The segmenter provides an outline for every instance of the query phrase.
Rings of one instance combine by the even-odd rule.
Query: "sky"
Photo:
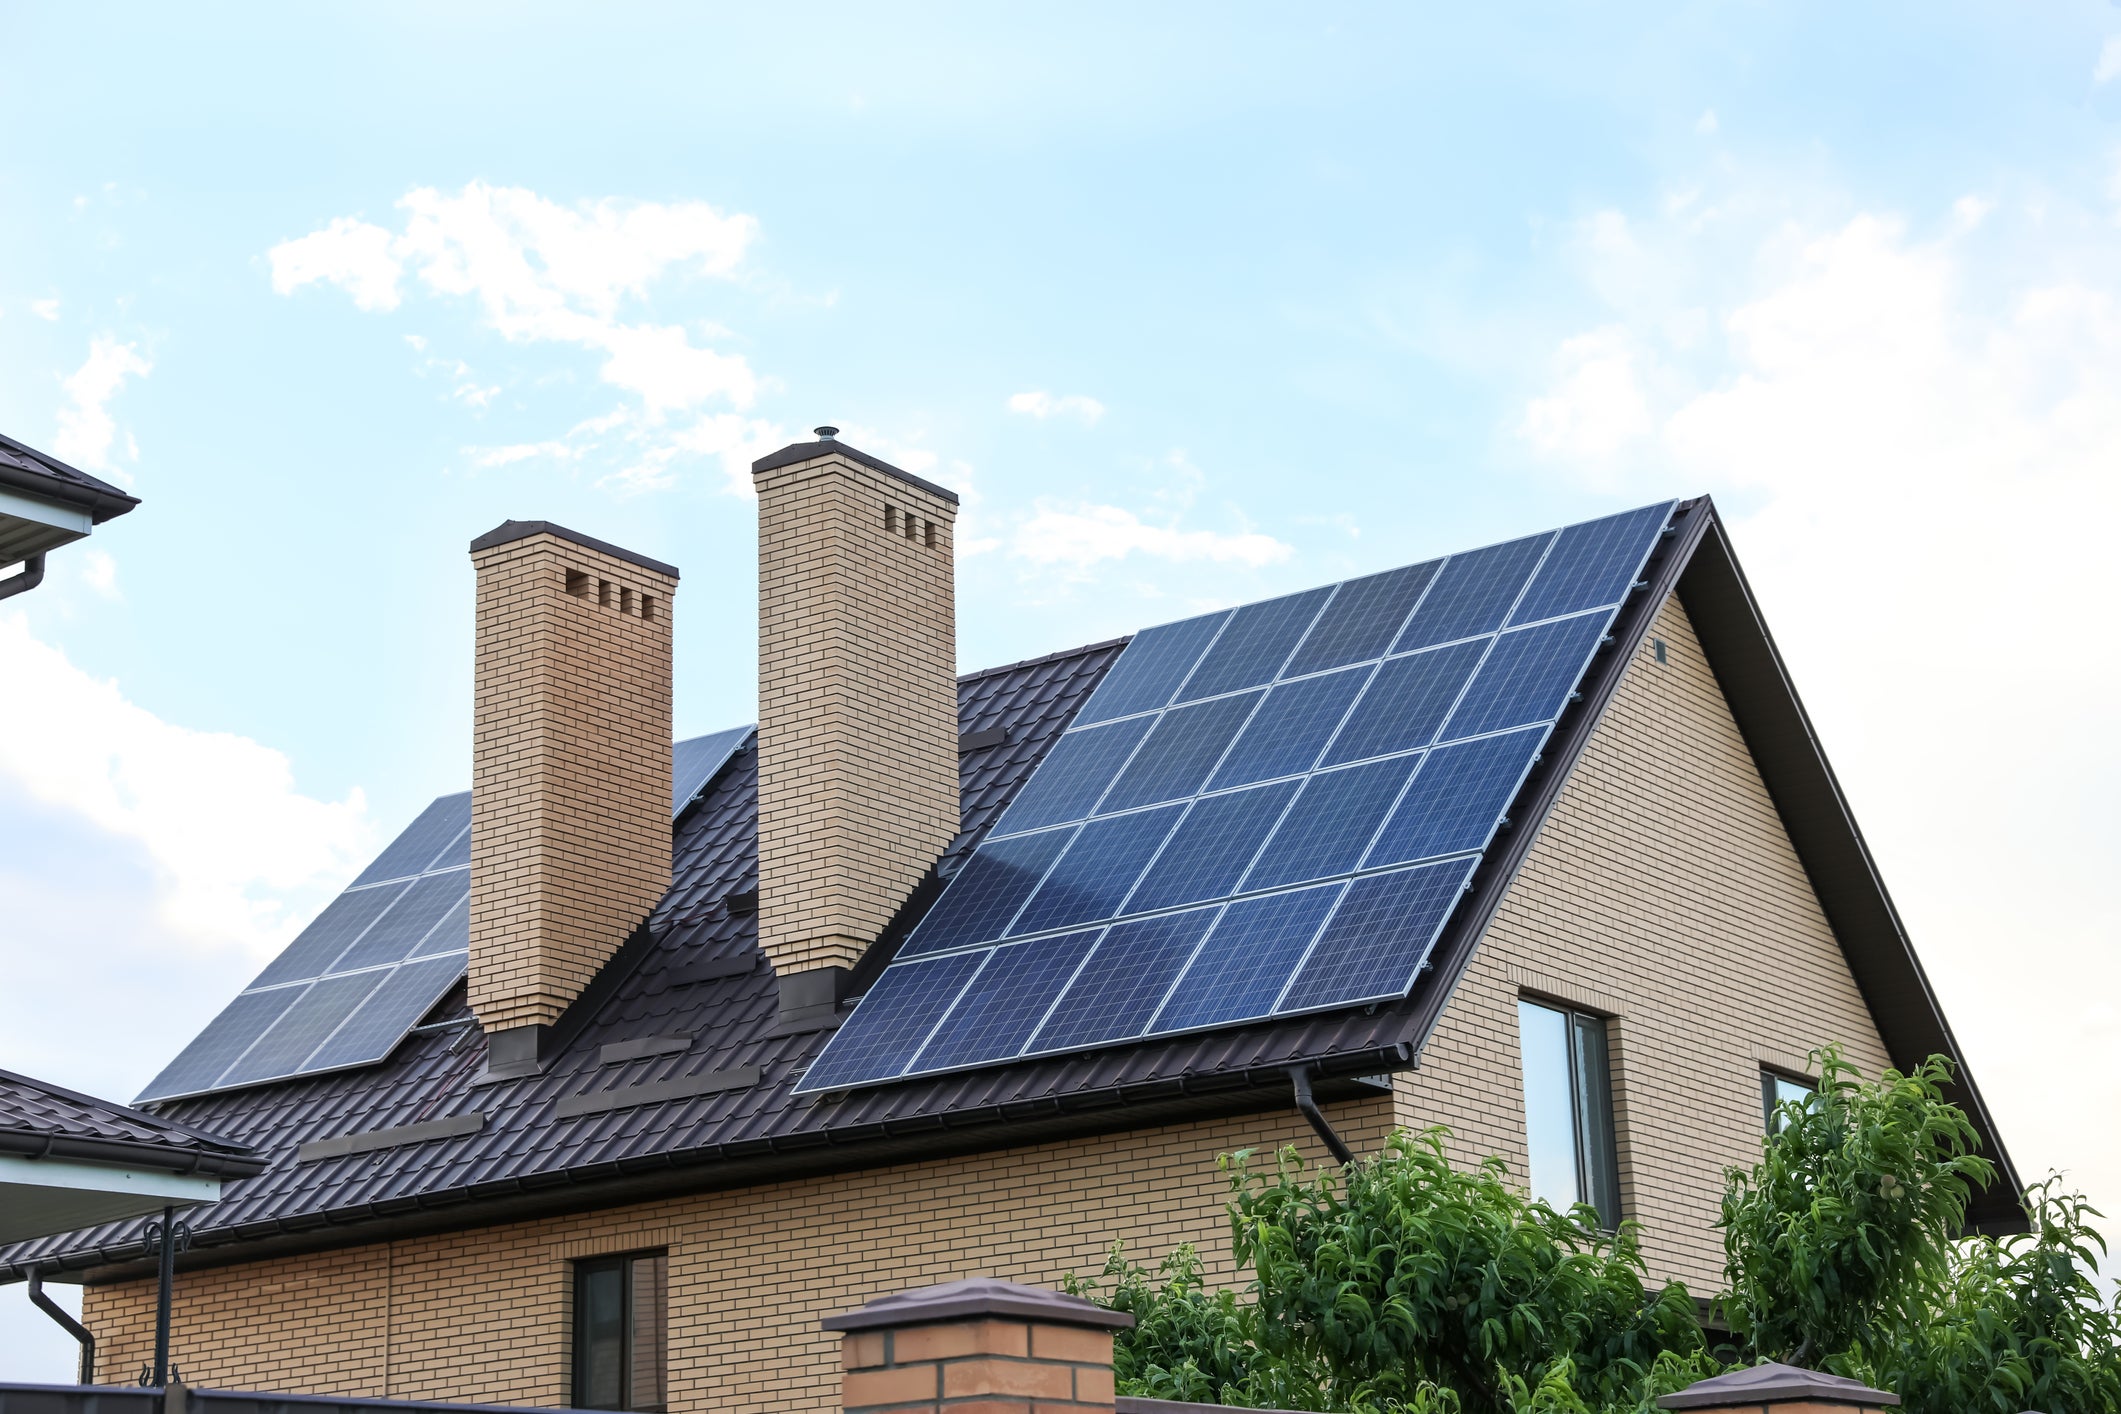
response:
[[[0,1066],[125,1100],[431,797],[468,786],[472,538],[505,518],[550,519],[682,567],[674,615],[680,736],[752,720],[755,666],[753,457],[832,422],[849,442],[959,491],[960,665],[968,671],[1665,497],[1712,494],[1969,1061],[2026,1178],[2056,1170],[2121,1215],[2121,969],[2113,879],[2120,639],[2110,624],[2121,472],[2121,7],[1932,3],[1423,6],[331,5],[194,9],[0,4],[10,86],[0,130],[0,431],[128,487],[144,505],[53,557],[45,587],[0,604]],[[71,1347],[13,1288],[0,1289],[0,1378],[69,1379]]]

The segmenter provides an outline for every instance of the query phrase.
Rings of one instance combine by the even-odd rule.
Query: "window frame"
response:
[[[1617,1118],[1614,1105],[1611,1048],[1611,1016],[1532,992],[1522,992],[1517,995],[1520,1054],[1520,1090],[1529,1147],[1531,1140],[1530,1075],[1525,1053],[1525,1007],[1561,1016],[1565,1027],[1571,1137],[1574,1158],[1576,1203],[1592,1207],[1602,1230],[1615,1232],[1624,1218],[1619,1171]]]
[[[580,1258],[569,1263],[570,1299],[569,1383],[571,1408],[654,1414],[666,1414],[668,1407],[668,1248],[652,1248]],[[616,1402],[591,1403],[591,1304],[588,1298],[588,1283],[600,1274],[617,1273],[620,1329]],[[654,1360],[660,1400],[640,1403],[635,1385],[640,1359],[638,1342],[645,1335],[657,1342]],[[640,1264],[651,1262],[659,1265],[651,1277],[660,1307],[651,1331],[644,1331],[638,1301]]]
[[[1820,1087],[1816,1079],[1763,1063],[1759,1068],[1759,1077],[1763,1131],[1767,1136],[1772,1137],[1782,1132],[1776,1122],[1780,1104],[1784,1102],[1777,1090],[1780,1085],[1794,1086],[1802,1090],[1805,1098],[1816,1095]]]

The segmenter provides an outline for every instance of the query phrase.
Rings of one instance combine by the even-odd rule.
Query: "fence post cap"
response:
[[[842,1332],[933,1323],[985,1317],[1004,1317],[1050,1324],[1107,1329],[1130,1329],[1135,1323],[1132,1315],[1103,1308],[1085,1299],[1046,1289],[989,1278],[969,1278],[880,1297],[853,1311],[828,1317],[820,1322],[822,1329]]]
[[[1895,1394],[1870,1388],[1855,1380],[1774,1362],[1770,1362],[1699,1381],[1681,1390],[1656,1398],[1659,1409],[1682,1410],[1735,1406],[1756,1406],[1784,1402],[1811,1401],[1878,1407],[1900,1405],[1901,1399]]]

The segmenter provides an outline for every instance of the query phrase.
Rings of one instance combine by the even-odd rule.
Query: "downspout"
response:
[[[157,1387],[167,1386],[169,1373],[170,1328],[173,1287],[174,1260],[177,1242],[174,1206],[165,1206],[160,1227],[160,1241],[154,1358],[151,1383]]]
[[[1339,1164],[1346,1166],[1355,1162],[1355,1156],[1330,1125],[1314,1099],[1307,1070],[1299,1065],[1289,1070],[1296,1107],[1308,1122]]]
[[[81,1346],[78,1368],[78,1382],[84,1386],[93,1385],[94,1379],[96,1341],[93,1332],[67,1312],[43,1291],[42,1272],[32,1271],[28,1277],[28,1294],[30,1300],[70,1334]]]
[[[0,600],[34,589],[43,581],[45,570],[45,552],[40,552],[28,557],[23,563],[22,572],[0,581]]]

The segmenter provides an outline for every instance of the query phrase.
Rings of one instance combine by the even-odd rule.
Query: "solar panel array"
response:
[[[966,861],[796,1088],[811,1093],[1405,996],[1670,517],[1672,502],[1137,633],[986,839]]]
[[[383,1060],[464,974],[468,960],[471,795],[467,791],[436,800],[140,1093],[138,1101],[159,1100],[365,1065]],[[704,790],[754,731],[748,725],[673,744],[673,820]]]

